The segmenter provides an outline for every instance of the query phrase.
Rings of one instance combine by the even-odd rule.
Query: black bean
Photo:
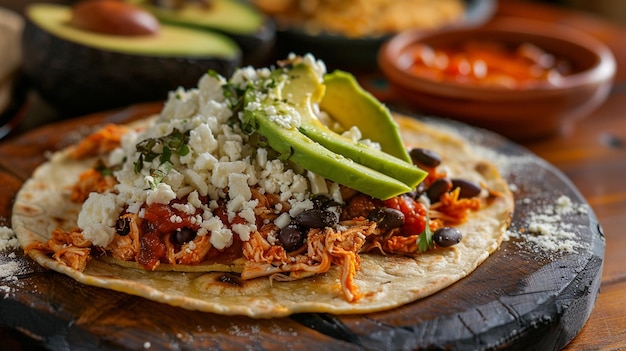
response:
[[[426,191],[426,195],[430,200],[432,204],[438,202],[441,195],[451,190],[452,188],[452,181],[447,178],[439,178],[434,181],[428,188]]]
[[[318,228],[331,227],[338,223],[338,213],[331,211],[315,209],[306,210],[300,213],[294,218],[294,222],[299,225],[310,228]]]
[[[225,283],[236,286],[242,286],[243,284],[242,279],[234,274],[226,273],[222,275],[218,277],[217,276],[217,281],[224,283]]]
[[[332,199],[329,195],[325,194],[315,194],[311,199],[314,205],[314,208],[321,209],[326,209],[330,207],[337,207],[340,205]]]
[[[405,221],[405,216],[401,211],[390,208],[383,207],[372,210],[369,214],[367,218],[371,221],[377,222],[378,226],[383,229],[388,229],[397,228],[403,226]]]
[[[481,192],[481,187],[477,184],[473,182],[462,179],[452,179],[452,189],[460,188],[459,198],[472,198],[478,196]]]
[[[304,243],[306,236],[305,230],[296,224],[295,223],[291,223],[280,230],[278,234],[278,239],[283,247],[287,251],[292,251],[298,249]]]
[[[123,216],[118,218],[115,225],[116,233],[121,236],[125,236],[129,234],[130,232],[130,218]]]
[[[435,168],[441,163],[441,159],[438,154],[431,150],[422,148],[414,148],[409,151],[410,156],[413,161],[413,163],[419,166],[423,166],[429,168]]]
[[[418,189],[416,189],[409,192],[403,194],[403,195],[408,197],[412,199],[416,199],[419,198],[420,194],[417,190]]]
[[[457,228],[451,227],[443,227],[437,229],[433,234],[433,239],[436,245],[442,247],[447,247],[452,246],[457,244],[461,241],[462,237],[461,232]]]
[[[196,235],[196,232],[190,228],[184,227],[186,228],[181,228],[175,231],[173,236],[172,237],[172,242],[175,244],[179,244],[181,245],[194,239]]]

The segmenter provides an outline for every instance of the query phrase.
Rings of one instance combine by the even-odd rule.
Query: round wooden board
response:
[[[406,349],[531,350],[559,350],[575,337],[589,317],[599,290],[605,244],[602,231],[592,211],[578,191],[561,172],[521,147],[496,135],[451,121],[426,119],[464,135],[503,168],[503,173],[514,189],[516,208],[511,229],[512,236],[490,257],[466,278],[432,296],[390,311],[361,315],[300,314],[286,318],[263,320],[218,315],[187,310],[104,289],[82,285],[63,275],[40,268],[18,250],[0,251],[0,267],[13,267],[11,274],[0,275],[0,324],[24,333],[36,344],[46,345],[47,349],[162,350],[232,349],[391,350]],[[11,206],[16,193],[35,167],[45,160],[46,152],[64,147],[89,131],[88,127],[106,122],[123,123],[159,111],[161,104],[143,104],[120,110],[104,112],[43,127],[0,144],[0,224],[10,226]],[[543,250],[529,239],[535,235],[524,232],[537,221],[572,235],[579,246],[576,252]],[[562,195],[570,199],[576,210],[554,217],[547,216]]]

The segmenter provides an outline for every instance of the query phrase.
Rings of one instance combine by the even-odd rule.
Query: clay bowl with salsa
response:
[[[393,37],[382,46],[378,56],[379,65],[389,82],[395,96],[425,114],[448,117],[491,130],[515,140],[529,140],[567,132],[574,126],[576,121],[587,116],[605,100],[610,90],[616,67],[613,55],[605,45],[592,37],[575,29],[551,23],[513,18],[496,19],[479,28],[428,32],[418,31],[405,31]]]

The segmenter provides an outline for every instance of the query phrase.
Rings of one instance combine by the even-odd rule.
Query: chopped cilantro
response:
[[[144,166],[144,162],[151,162],[158,157],[160,164],[156,169],[151,170],[151,174],[154,179],[154,184],[149,184],[153,188],[165,178],[173,166],[171,159],[173,153],[183,157],[189,153],[189,131],[184,133],[175,128],[170,134],[159,138],[150,138],[139,142],[136,146],[136,150],[140,153],[138,158],[134,165],[134,169],[135,173],[140,173]],[[161,145],[161,152],[154,151],[157,145]]]
[[[172,169],[173,165],[170,161],[166,161],[166,162],[161,163],[157,169],[152,170],[151,174],[152,178],[152,180],[149,184],[149,185],[152,190],[156,189],[157,185],[162,182],[162,181],[169,172]]]
[[[223,84],[222,87],[223,93],[227,100],[230,108],[233,112],[233,115],[237,116],[237,113],[243,109],[243,97],[246,90],[240,88],[235,84]]]
[[[96,165],[94,166],[95,170],[99,172],[102,176],[109,176],[113,175],[113,171],[114,171],[111,167],[107,167],[102,161],[98,161]]]

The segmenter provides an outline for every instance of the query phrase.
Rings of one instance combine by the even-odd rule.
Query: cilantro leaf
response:
[[[434,248],[434,245],[433,234],[430,229],[428,224],[429,220],[427,216],[426,225],[424,230],[418,237],[418,252],[422,253],[427,251],[430,249]]]

